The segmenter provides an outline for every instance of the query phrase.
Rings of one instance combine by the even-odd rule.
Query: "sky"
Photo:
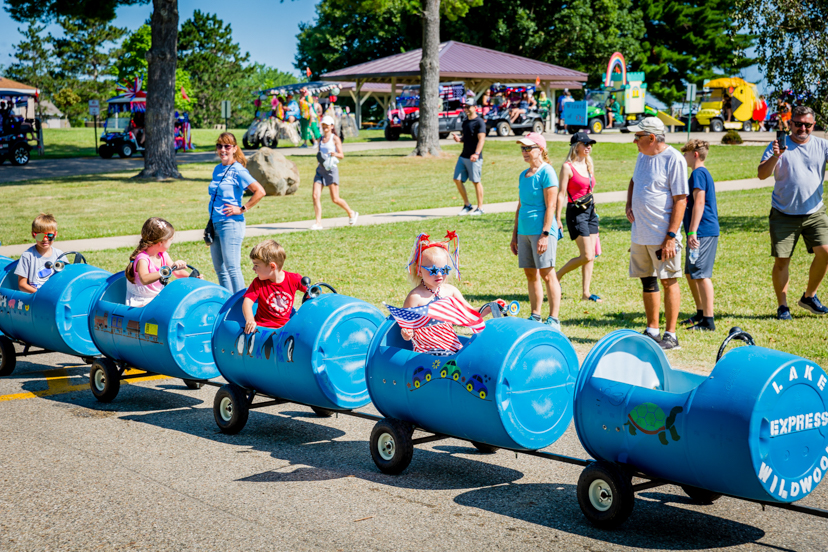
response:
[[[293,67],[300,22],[309,22],[314,19],[317,0],[245,0],[241,9],[235,2],[225,0],[179,0],[179,16],[181,24],[191,17],[196,8],[206,13],[213,13],[232,27],[234,40],[239,44],[242,50],[249,52],[251,61],[262,63],[280,70],[298,74],[297,70]],[[13,46],[22,39],[17,29],[23,25],[12,20],[4,8],[0,12],[0,65],[8,65],[15,60],[10,56],[14,50]],[[152,10],[150,2],[143,5],[118,8],[114,24],[132,31],[141,26],[150,16]],[[60,28],[54,24],[48,31],[58,35]]]

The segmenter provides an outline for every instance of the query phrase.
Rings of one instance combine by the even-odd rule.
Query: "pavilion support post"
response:
[[[556,133],[556,103],[555,90],[550,87],[547,87],[547,97],[551,99],[550,119],[551,127],[551,131]]]
[[[356,80],[355,97],[355,118],[357,129],[361,129],[361,109],[362,103],[360,97],[360,93],[364,82],[358,79]]]
[[[397,81],[396,77],[391,77],[391,95],[389,99],[388,106],[394,106],[389,109],[394,109],[395,107],[397,94],[396,92],[397,88],[396,87]]]

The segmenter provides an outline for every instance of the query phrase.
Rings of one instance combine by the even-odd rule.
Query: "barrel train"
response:
[[[577,484],[577,500],[588,521],[601,528],[616,528],[632,514],[635,492],[674,483],[697,501],[710,502],[724,495],[823,517],[828,511],[792,503],[810,495],[828,471],[828,376],[821,367],[803,358],[754,345],[750,336],[738,330],[726,339],[711,375],[704,376],[673,369],[661,349],[651,339],[629,330],[615,330],[596,343],[581,365],[568,338],[545,325],[510,317],[497,309],[483,331],[468,338],[461,336],[462,349],[449,357],[414,352],[394,320],[363,300],[321,291],[326,284],[313,285],[285,327],[245,334],[241,306],[243,291],[233,295],[220,286],[195,278],[173,280],[144,308],[126,307],[124,276],[87,265],[79,254],[73,263],[58,261],[55,274],[34,294],[19,292],[12,259],[0,259],[0,375],[12,373],[16,356],[55,351],[79,357],[91,364],[90,387],[98,401],[113,401],[129,367],[182,379],[193,389],[208,384],[220,387],[214,399],[213,414],[221,432],[232,434],[242,431],[251,409],[288,402],[309,406],[321,417],[337,412],[377,421],[370,435],[370,452],[377,467],[386,474],[401,474],[412,460],[415,445],[453,437],[469,441],[483,453],[501,448],[585,467]],[[581,443],[594,460],[571,458],[542,450],[561,438],[572,420]],[[749,343],[721,355],[727,342],[735,337]],[[372,403],[382,417],[355,410]],[[414,430],[432,434],[414,439]],[[227,384],[210,381],[222,375]]]

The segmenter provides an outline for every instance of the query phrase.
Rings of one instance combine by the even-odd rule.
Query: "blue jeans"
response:
[[[218,276],[219,284],[234,293],[245,288],[241,267],[241,246],[245,233],[246,221],[229,220],[214,221],[215,238],[211,246],[211,254],[214,268]]]

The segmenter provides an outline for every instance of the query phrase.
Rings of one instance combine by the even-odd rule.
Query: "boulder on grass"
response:
[[[296,164],[272,149],[263,147],[250,157],[247,164],[247,168],[253,178],[263,186],[268,196],[281,196],[294,194],[300,185],[300,176]]]

